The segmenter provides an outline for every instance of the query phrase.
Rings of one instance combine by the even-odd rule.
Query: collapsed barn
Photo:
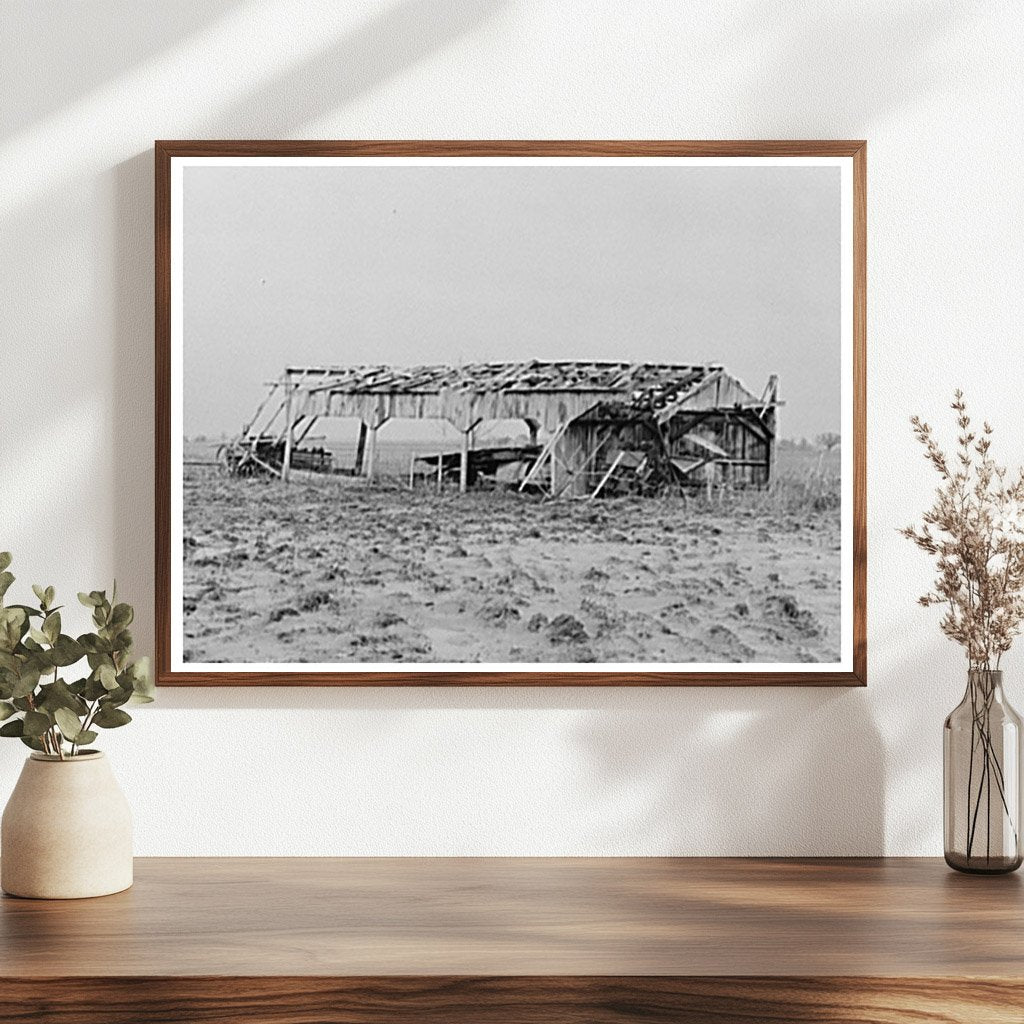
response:
[[[329,367],[290,367],[269,386],[268,394],[238,438],[221,448],[220,460],[233,473],[273,473],[287,480],[293,469],[341,473],[374,479],[378,474],[378,433],[391,420],[445,420],[461,433],[460,449],[415,457],[409,478],[457,479],[461,491],[480,481],[499,481],[554,497],[594,497],[619,493],[661,493],[719,481],[741,486],[767,486],[774,472],[778,400],[777,378],[772,375],[759,397],[719,365],[531,361],[454,366],[436,365],[406,369],[387,366]],[[327,417],[358,419],[359,435],[353,466],[337,468],[327,450],[302,446],[316,423]],[[525,444],[488,448],[476,445],[476,434],[485,421],[523,421],[530,439]]]

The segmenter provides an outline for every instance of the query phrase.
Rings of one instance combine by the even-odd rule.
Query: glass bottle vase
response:
[[[953,869],[973,873],[1004,873],[1016,870],[1022,863],[1020,830],[1022,809],[1020,779],[1021,755],[1021,718],[1006,701],[1003,691],[1001,670],[970,670],[964,698],[944,722],[944,840],[945,860]]]

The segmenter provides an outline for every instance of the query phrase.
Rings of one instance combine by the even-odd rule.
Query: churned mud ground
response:
[[[184,491],[184,660],[193,662],[514,663],[593,662],[836,662],[840,643],[840,532],[838,510],[719,506],[698,500],[639,498],[551,503],[509,492],[441,493],[336,479],[282,485],[278,480],[232,479],[205,468],[187,467]]]

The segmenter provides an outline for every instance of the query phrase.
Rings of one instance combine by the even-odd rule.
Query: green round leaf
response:
[[[58,679],[52,683],[46,684],[40,687],[40,692],[36,702],[39,709],[51,712],[55,712],[57,708],[65,708],[81,718],[88,712],[88,705],[68,685],[63,679]]]
[[[54,710],[54,716],[56,723],[64,737],[73,742],[78,742],[79,735],[82,731],[82,722],[76,714],[67,708],[61,707]]]
[[[59,612],[53,611],[45,618],[41,628],[49,643],[52,644],[56,642],[61,632],[61,618]]]
[[[36,665],[26,663],[22,668],[18,681],[14,686],[12,692],[12,697],[24,698],[30,696],[34,691],[39,683],[40,675],[40,668]]]
[[[75,664],[85,656],[86,652],[72,637],[62,634],[57,639],[50,654],[53,664],[59,667],[65,667]]]
[[[120,603],[113,608],[110,619],[110,625],[115,628],[122,628],[130,625],[134,617],[133,607],[125,603]]]
[[[120,708],[105,705],[97,712],[92,723],[101,728],[108,729],[120,727],[127,724],[132,721],[131,716]]]
[[[36,711],[30,711],[25,714],[23,730],[25,735],[31,737],[39,737],[48,731],[51,726],[51,720],[48,714]]]
[[[107,691],[99,680],[93,674],[86,681],[82,696],[88,701],[94,701],[106,695]]]

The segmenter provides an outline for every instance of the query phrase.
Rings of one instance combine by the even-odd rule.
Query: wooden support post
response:
[[[378,470],[377,464],[378,458],[377,445],[379,429],[385,425],[391,417],[382,411],[379,405],[367,427],[366,464],[366,478],[368,483],[373,483],[376,478]]]
[[[472,428],[462,431],[462,445],[460,461],[460,466],[459,487],[460,493],[465,493],[468,488],[469,453]]]
[[[363,474],[363,467],[367,435],[367,424],[361,420],[354,464],[354,475],[358,477]]]
[[[286,370],[285,393],[285,427],[283,459],[281,469],[281,478],[285,483],[289,482],[291,466],[293,435],[293,386],[291,380],[290,370]]]
[[[438,492],[441,492],[443,485],[443,453],[439,453],[437,457],[436,487]]]
[[[760,419],[765,423],[769,433],[769,437],[766,448],[765,467],[765,486],[771,489],[773,482],[772,478],[776,465],[778,429],[778,377],[774,373],[769,379],[764,398],[770,403],[763,406]],[[768,414],[769,410],[771,414],[769,422]]]
[[[722,416],[721,447],[731,455],[729,456],[735,456],[732,423],[728,411],[725,411]],[[721,477],[722,491],[727,484],[729,479],[729,468],[725,463],[721,463]],[[719,465],[715,464],[715,471],[716,476],[715,483],[719,482],[718,477]]]
[[[366,449],[366,478],[369,483],[373,482],[376,470],[377,444],[377,435],[379,427],[376,423],[368,427],[368,441]]]
[[[460,460],[460,493],[464,493],[468,490],[469,468],[469,453],[474,447],[474,432],[481,422],[481,418],[472,419],[472,405],[469,418],[465,421],[465,425],[462,429],[462,442]]]
[[[567,427],[567,423],[561,422],[556,430],[556,436],[559,440],[551,447],[550,472],[550,493],[553,497],[557,492],[557,478],[556,469],[558,462],[557,455],[559,444],[566,444],[564,438]]]
[[[416,459],[415,455],[410,455],[409,477],[408,484],[411,491],[414,487],[414,477],[415,463]]]

